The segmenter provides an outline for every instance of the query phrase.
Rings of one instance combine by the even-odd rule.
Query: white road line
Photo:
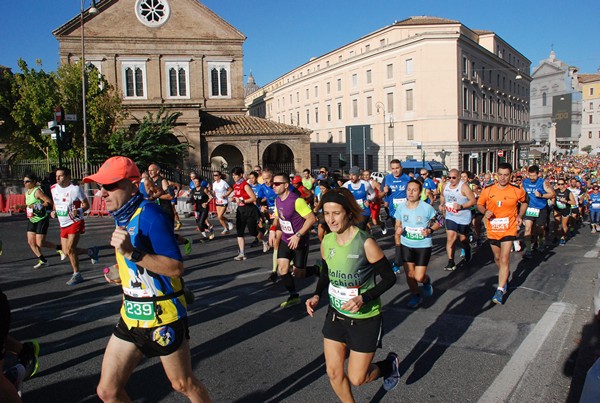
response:
[[[546,339],[548,335],[564,314],[573,314],[576,308],[570,304],[560,302],[556,302],[551,305],[543,316],[530,333],[515,352],[512,357],[490,386],[479,399],[479,403],[499,402],[508,400],[511,394],[515,389]]]

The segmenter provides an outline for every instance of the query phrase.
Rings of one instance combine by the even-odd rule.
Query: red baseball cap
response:
[[[129,158],[122,156],[115,156],[106,160],[100,168],[97,173],[83,178],[82,183],[96,182],[103,185],[113,184],[123,179],[139,180],[141,176],[138,168],[134,162]]]
[[[292,179],[292,184],[297,184],[302,182],[302,180],[301,176],[297,175]]]

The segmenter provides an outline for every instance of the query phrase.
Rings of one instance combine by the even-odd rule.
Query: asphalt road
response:
[[[380,359],[393,349],[402,358],[400,386],[386,395],[379,380],[354,390],[357,401],[463,402],[480,401],[548,402],[577,401],[585,372],[593,361],[597,326],[593,320],[592,297],[598,273],[598,258],[599,238],[586,228],[564,247],[557,247],[526,262],[520,253],[513,253],[511,262],[512,278],[504,307],[489,303],[496,286],[497,273],[487,243],[477,251],[472,261],[451,273],[442,270],[446,263],[442,234],[436,234],[433,258],[429,268],[435,292],[417,311],[406,308],[409,295],[403,274],[395,286],[384,295],[384,346],[375,356]],[[336,402],[325,372],[321,331],[326,306],[321,305],[312,320],[306,313],[303,304],[284,310],[277,306],[287,297],[281,284],[266,282],[271,266],[271,254],[253,247],[246,262],[233,261],[237,251],[235,235],[218,236],[211,242],[195,244],[191,255],[185,257],[187,285],[195,292],[196,300],[189,312],[194,372],[205,382],[215,402]],[[72,287],[65,285],[70,276],[70,266],[48,250],[50,265],[38,271],[31,268],[36,262],[26,242],[24,216],[0,216],[0,237],[4,244],[4,253],[0,258],[0,288],[8,295],[13,311],[13,335],[23,340],[36,338],[42,343],[40,372],[24,384],[24,402],[99,402],[95,394],[105,345],[118,319],[120,288],[105,283],[101,269],[115,260],[108,244],[113,224],[110,218],[89,217],[80,246],[101,245],[100,263],[93,266],[87,258],[82,258],[83,283]],[[177,402],[186,400],[172,391],[158,359],[143,360],[126,387],[135,402]],[[316,278],[296,282],[304,298],[313,292]],[[180,233],[200,239],[192,219],[185,219]],[[389,257],[393,256],[392,237],[375,234]],[[48,240],[58,241],[57,222],[52,222]],[[316,259],[319,245],[314,239],[309,263]]]

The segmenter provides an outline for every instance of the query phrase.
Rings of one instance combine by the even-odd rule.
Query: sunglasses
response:
[[[214,174],[213,177],[220,177],[220,175],[216,174]]]
[[[103,189],[109,192],[114,190],[118,188],[119,186],[119,182],[116,182],[112,184],[107,184],[103,185],[101,184],[97,184],[97,186],[99,190],[103,190]]]
[[[455,176],[450,176],[447,178],[452,179],[457,179],[457,177]]]
[[[271,183],[275,186],[279,186],[284,184],[287,182],[273,182]]]
[[[567,183],[564,182],[560,183],[559,181],[558,185],[561,186],[559,185],[564,185]]]
[[[33,181],[31,180],[23,180],[24,183],[30,183]]]
[[[320,171],[321,174],[325,174],[327,172],[323,171]]]

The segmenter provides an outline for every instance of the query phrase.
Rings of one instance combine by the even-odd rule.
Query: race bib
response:
[[[490,221],[491,231],[494,232],[502,232],[508,229],[509,227],[509,220],[508,216],[503,218],[496,218]]]
[[[154,304],[152,301],[146,302],[136,302],[125,299],[124,302],[126,315],[129,319],[145,321],[154,320],[155,316]]]
[[[600,203],[593,203],[592,202],[591,207],[594,209],[600,209]]]
[[[526,209],[526,213],[525,215],[529,217],[539,217],[540,211],[540,209],[532,208],[533,207],[529,207]]]
[[[362,208],[364,208],[365,207],[364,202],[364,200],[362,199],[357,199],[356,201],[358,205]]]
[[[560,201],[558,201],[557,200],[556,205],[559,209],[564,209],[566,208],[566,204]]]
[[[422,228],[417,228],[405,227],[406,233],[405,237],[408,239],[413,240],[422,240],[425,238],[422,234]]]
[[[294,231],[292,225],[290,221],[282,220],[279,221],[282,232],[288,234],[294,234]]]
[[[34,213],[33,208],[29,207],[27,207],[26,210],[26,216],[27,218],[31,218],[34,217]]]
[[[393,199],[393,203],[394,209],[397,209],[401,204],[406,203],[407,198],[401,198],[397,199]]]
[[[454,207],[454,203],[446,203],[445,206],[447,212],[454,213],[454,214],[458,213],[458,209],[457,211]]]
[[[330,283],[329,285],[328,292],[331,306],[340,312],[349,314],[351,312],[340,309],[346,302],[359,295],[359,289],[355,288],[337,287]]]
[[[68,216],[68,207],[66,206],[56,206],[56,215],[60,217],[64,217]]]

